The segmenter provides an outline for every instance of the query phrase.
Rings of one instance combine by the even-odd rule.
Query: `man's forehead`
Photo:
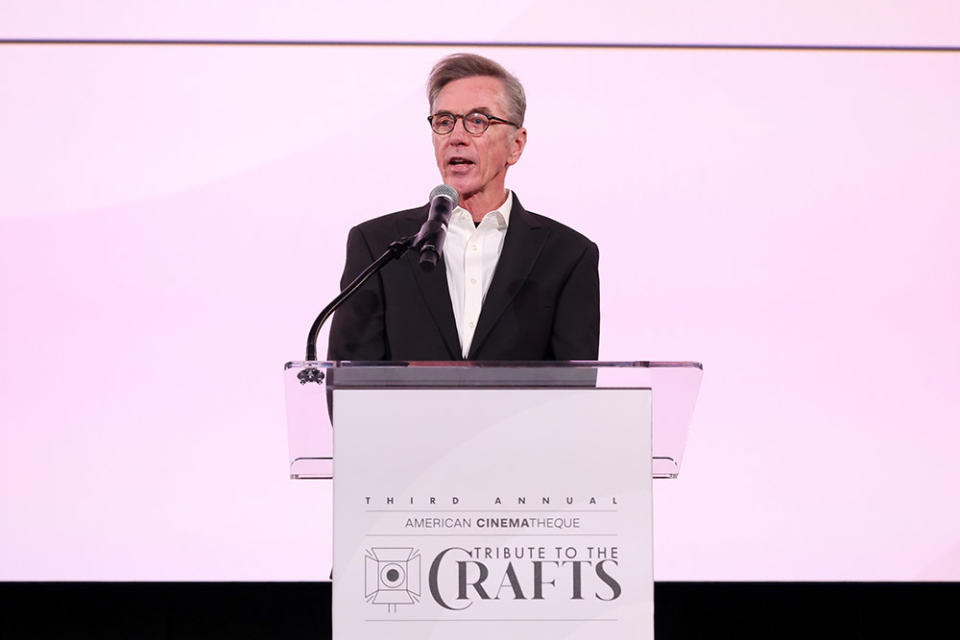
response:
[[[475,106],[467,108],[456,108],[452,107],[448,108],[447,107],[438,105],[436,109],[438,113],[449,113],[457,115],[462,115],[478,113],[489,115],[494,115],[493,112],[497,110],[496,108],[487,106]]]
[[[472,76],[451,81],[438,92],[435,106],[448,105],[455,106],[466,111],[478,110],[483,111],[501,107],[504,103],[505,91],[501,80],[491,76]]]

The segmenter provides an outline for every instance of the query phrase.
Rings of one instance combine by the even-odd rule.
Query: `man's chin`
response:
[[[449,175],[444,177],[444,183],[456,189],[461,199],[462,199],[476,193],[476,185],[469,180],[466,180],[459,176],[451,176]]]

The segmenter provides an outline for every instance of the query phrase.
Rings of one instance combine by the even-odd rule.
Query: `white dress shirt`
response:
[[[498,208],[484,215],[479,226],[475,226],[470,212],[458,206],[452,212],[443,249],[443,256],[446,267],[447,282],[464,359],[468,356],[480,312],[499,259],[507,229],[513,200],[512,191],[508,191],[506,201]]]

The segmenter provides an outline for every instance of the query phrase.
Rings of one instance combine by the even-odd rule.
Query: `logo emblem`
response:
[[[419,602],[421,595],[421,557],[419,551],[412,548],[380,547],[368,549],[365,559],[365,597],[368,603],[386,605],[388,612],[396,613],[398,605],[407,605]]]

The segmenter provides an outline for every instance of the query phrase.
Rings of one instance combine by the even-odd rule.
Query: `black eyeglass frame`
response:
[[[501,123],[511,125],[519,129],[520,125],[502,118],[478,111],[474,111],[467,114],[456,114],[449,112],[441,111],[426,117],[431,126],[431,129],[438,135],[447,135],[453,132],[456,126],[457,118],[463,121],[464,130],[471,135],[475,136],[479,136],[484,134],[491,124],[496,123]],[[434,118],[440,116],[449,116],[454,118],[454,123],[450,130],[445,132],[437,131],[433,124]],[[469,130],[466,124],[468,116],[482,116],[486,119],[486,123],[482,130],[476,133]]]

